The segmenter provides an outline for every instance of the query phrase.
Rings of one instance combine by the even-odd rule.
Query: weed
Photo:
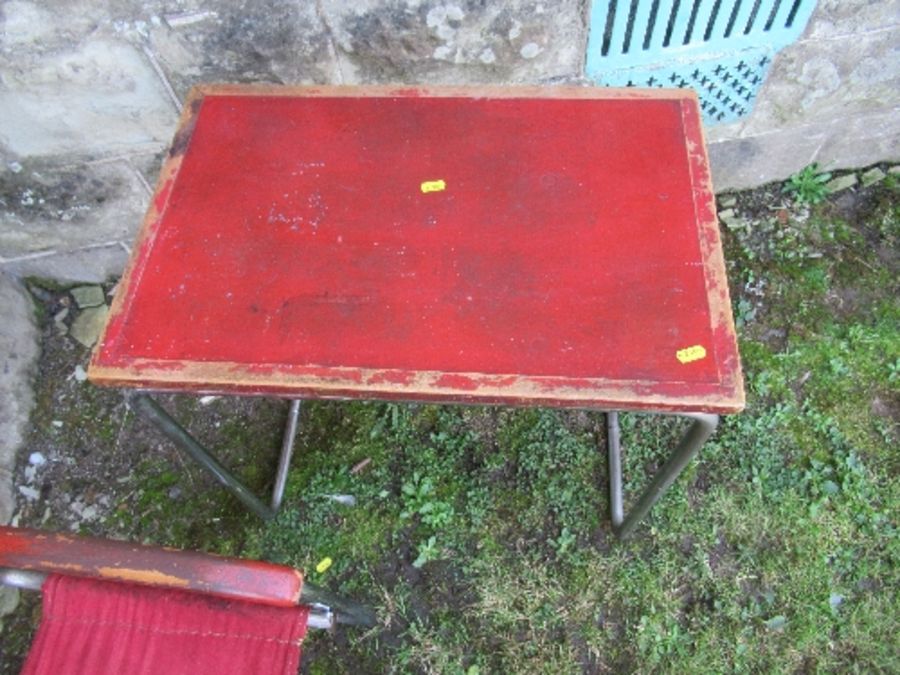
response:
[[[432,535],[426,540],[420,543],[418,547],[416,559],[412,563],[413,567],[419,568],[432,561],[439,559],[441,556],[440,546],[439,548],[436,535]]]
[[[831,178],[831,173],[819,173],[818,164],[814,163],[805,167],[790,177],[784,187],[784,192],[790,193],[798,203],[815,204],[822,202],[828,196],[828,191],[825,185]]]
[[[402,490],[404,507],[400,514],[401,519],[407,519],[418,516],[425,525],[434,529],[440,529],[450,524],[453,518],[453,506],[436,497],[432,481],[418,473],[414,473],[411,480],[403,483]]]
[[[403,508],[400,514],[401,521],[417,517],[428,532],[439,532],[452,524],[454,513],[452,505],[438,498],[435,492],[432,481],[418,473],[414,473],[411,480],[404,482],[401,489]],[[438,538],[436,534],[432,534],[418,544],[416,560],[411,564],[418,568],[441,557],[441,548],[438,543]]]

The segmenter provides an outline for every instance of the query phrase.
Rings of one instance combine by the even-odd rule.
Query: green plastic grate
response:
[[[597,83],[612,86],[667,87],[691,87],[697,91],[706,124],[735,121],[749,113],[775,54],[800,36],[815,6],[815,0],[595,0],[592,9],[586,70],[589,77]]]

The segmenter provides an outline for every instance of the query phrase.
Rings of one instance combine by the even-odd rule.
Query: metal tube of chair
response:
[[[153,399],[144,393],[132,396],[131,403],[134,408],[195,461],[210,473],[248,508],[265,521],[275,518],[275,512],[260,500],[242,483],[223,466]]]
[[[309,628],[317,629],[332,630],[335,625],[335,620],[334,615],[329,609],[311,608],[308,616],[308,620],[307,624]]]
[[[0,586],[6,586],[23,590],[40,591],[47,576],[46,573],[8,568],[0,568]],[[307,624],[310,628],[330,630],[334,627],[335,619],[333,612],[328,607],[310,607],[310,611]]]
[[[370,608],[349,600],[326,589],[304,582],[300,597],[300,602],[306,604],[316,603],[328,606],[334,614],[337,622],[351,625],[374,626],[376,622],[375,612]]]
[[[617,411],[606,412],[609,478],[609,489],[611,520],[614,528],[620,526],[623,520],[622,475],[620,441],[620,433]]]
[[[677,413],[694,420],[678,445],[654,477],[637,502],[631,509],[619,527],[613,527],[619,539],[626,539],[649,511],[676,479],[700,448],[716,429],[719,419],[717,415],[698,413]]]
[[[294,447],[294,443],[298,425],[301,400],[295,399],[291,401],[277,472],[272,496],[271,507],[273,511],[277,512],[281,506]]]
[[[40,591],[47,575],[41,572],[8,568],[0,568],[0,585],[26,590]]]

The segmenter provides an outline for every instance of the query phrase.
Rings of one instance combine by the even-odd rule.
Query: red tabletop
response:
[[[410,89],[364,88],[293,88],[217,86],[194,90],[88,373],[96,383],[159,389],[329,397],[435,400],[609,408],[733,412],[743,408],[743,388],[715,209],[696,96],[683,90],[623,90],[572,88]]]

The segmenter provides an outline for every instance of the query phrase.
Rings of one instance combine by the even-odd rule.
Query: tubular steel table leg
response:
[[[267,522],[275,517],[275,512],[260,500],[242,483],[223,466],[153,399],[145,394],[135,394],[131,400],[132,406],[146,419],[151,422],[183,451],[210,473],[214,475],[219,482],[253,512]]]
[[[297,430],[301,401],[295,398],[291,402],[282,447],[271,503],[272,510],[277,512],[280,508],[286,484],[287,476],[294,447],[294,442]]]
[[[622,480],[617,413],[611,413],[612,417],[608,417],[608,443],[610,470],[610,493],[612,508],[613,530],[620,539],[626,539],[659,499],[677,478],[717,427],[719,419],[717,415],[701,413],[677,413],[675,414],[694,420],[684,436],[626,516],[622,518]]]
[[[606,412],[607,424],[608,452],[610,507],[612,524],[614,528],[618,528],[623,520],[622,473],[621,466],[620,433],[617,412]]]

